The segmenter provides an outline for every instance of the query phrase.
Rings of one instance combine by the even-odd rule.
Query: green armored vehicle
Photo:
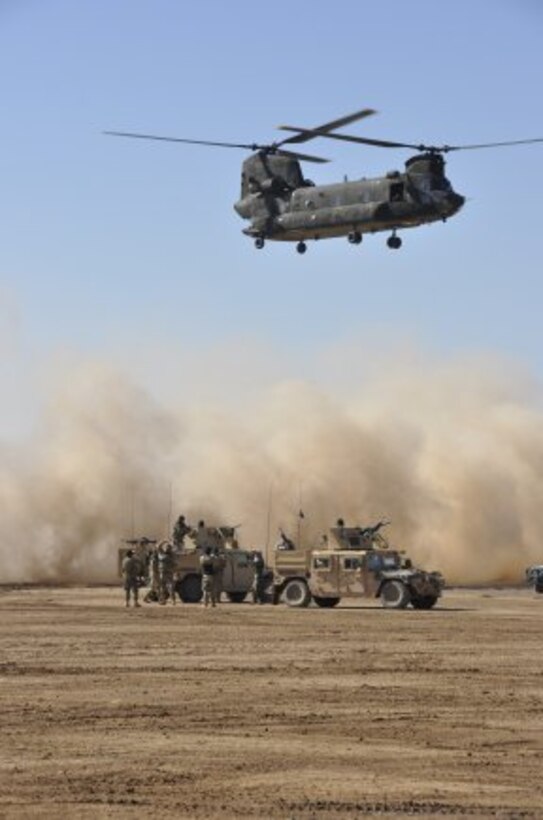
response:
[[[175,591],[183,603],[198,603],[202,598],[202,577],[200,559],[203,551],[209,547],[222,557],[221,582],[222,590],[231,602],[240,603],[245,599],[253,585],[254,573],[253,552],[239,548],[235,536],[235,527],[223,526],[214,527],[206,526],[201,523],[196,529],[192,530],[185,536],[181,545],[175,546],[167,541],[158,542],[147,538],[125,540],[139,559],[141,567],[141,585],[150,587],[145,599],[149,602],[158,600],[157,571],[153,572],[153,560],[158,549],[163,549],[167,547],[171,550]],[[118,558],[119,572],[123,560],[129,546],[120,548]]]
[[[174,551],[175,590],[184,603],[198,603],[202,597],[200,558],[204,550],[209,547],[223,557],[222,580],[222,590],[231,602],[240,603],[245,599],[253,584],[254,574],[252,552],[239,548],[236,539],[236,528],[228,526],[200,526],[185,537],[182,549]]]
[[[543,594],[543,564],[539,565],[534,565],[527,568],[525,572],[526,580],[529,585],[533,586],[535,592]]]
[[[391,547],[379,531],[385,522],[381,522],[373,527],[352,527],[338,526],[331,529],[319,548],[304,550],[281,549],[276,551],[274,565],[275,601],[282,600],[290,607],[306,607],[313,600],[319,607],[334,607],[343,598],[362,598],[379,599],[385,608],[402,609],[410,605],[416,609],[432,609],[440,596],[445,583],[439,572],[427,572],[414,567],[409,559],[401,552]]]

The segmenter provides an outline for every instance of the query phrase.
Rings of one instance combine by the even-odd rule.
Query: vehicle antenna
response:
[[[167,525],[166,538],[169,539],[172,534],[172,483],[170,480],[169,485],[169,497],[168,506],[167,521]]]
[[[271,527],[272,500],[273,492],[273,482],[270,482],[268,494],[267,516],[266,529],[265,556],[266,560],[266,564],[269,565],[269,558]]]
[[[297,519],[297,546],[299,550],[302,546],[301,542],[302,528],[302,522],[305,517],[303,510],[302,501],[302,485],[299,481],[299,503]]]

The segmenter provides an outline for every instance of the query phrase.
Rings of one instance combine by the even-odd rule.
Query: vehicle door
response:
[[[226,592],[233,591],[246,591],[250,589],[252,585],[254,574],[253,566],[249,559],[249,555],[246,551],[228,550],[226,553],[226,564],[223,573],[223,587]]]
[[[365,595],[364,581],[362,572],[363,562],[363,557],[357,554],[343,555],[339,556],[340,566],[340,592],[342,597],[359,597]]]
[[[310,568],[310,589],[313,595],[320,597],[337,597],[339,594],[338,577],[338,556],[330,553],[322,554],[317,553],[311,557]]]
[[[365,593],[369,597],[376,597],[381,581],[381,574],[383,567],[382,557],[380,553],[368,551],[364,556],[362,570],[362,575]]]

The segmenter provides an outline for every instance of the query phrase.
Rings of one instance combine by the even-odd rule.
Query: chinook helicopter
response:
[[[103,133],[114,136],[250,150],[252,154],[243,161],[241,177],[241,196],[234,206],[236,212],[251,223],[242,232],[253,239],[256,248],[263,249],[266,240],[296,242],[297,253],[304,254],[307,248],[306,241],[346,236],[350,244],[359,245],[365,233],[392,232],[386,241],[389,248],[398,249],[403,244],[397,230],[445,220],[457,214],[464,204],[465,198],[454,191],[446,176],[444,155],[452,151],[479,149],[542,142],[543,138],[455,146],[416,144],[354,136],[335,131],[378,112],[367,108],[313,128],[285,125],[278,128],[293,135],[269,144],[219,142],[127,132],[107,131]],[[304,177],[300,162],[324,163],[330,160],[282,147],[305,143],[319,137],[378,147],[409,149],[418,152],[406,161],[404,172],[392,171],[381,177],[318,186]]]

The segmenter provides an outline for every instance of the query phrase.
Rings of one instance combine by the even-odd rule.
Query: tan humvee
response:
[[[275,601],[282,600],[288,605],[294,607],[306,607],[313,599],[320,607],[333,607],[343,598],[379,598],[383,606],[389,608],[405,608],[409,603],[416,609],[431,609],[441,595],[444,583],[441,573],[427,572],[413,567],[410,560],[401,552],[391,547],[379,531],[383,523],[373,527],[334,527],[324,539],[320,548],[303,550],[277,551],[274,557],[274,581]]]
[[[183,547],[178,549],[172,546],[175,590],[180,599],[185,603],[198,603],[202,597],[200,558],[204,550],[209,547],[213,550],[218,550],[223,559],[222,582],[222,589],[232,602],[238,603],[243,601],[252,587],[254,575],[252,552],[238,547],[235,537],[235,527],[200,527],[185,537]],[[148,586],[150,581],[150,563],[157,541],[145,538],[126,540],[140,561],[142,569],[142,586]],[[127,547],[119,550],[119,570],[128,549]],[[151,601],[154,596],[151,590],[147,597]]]

